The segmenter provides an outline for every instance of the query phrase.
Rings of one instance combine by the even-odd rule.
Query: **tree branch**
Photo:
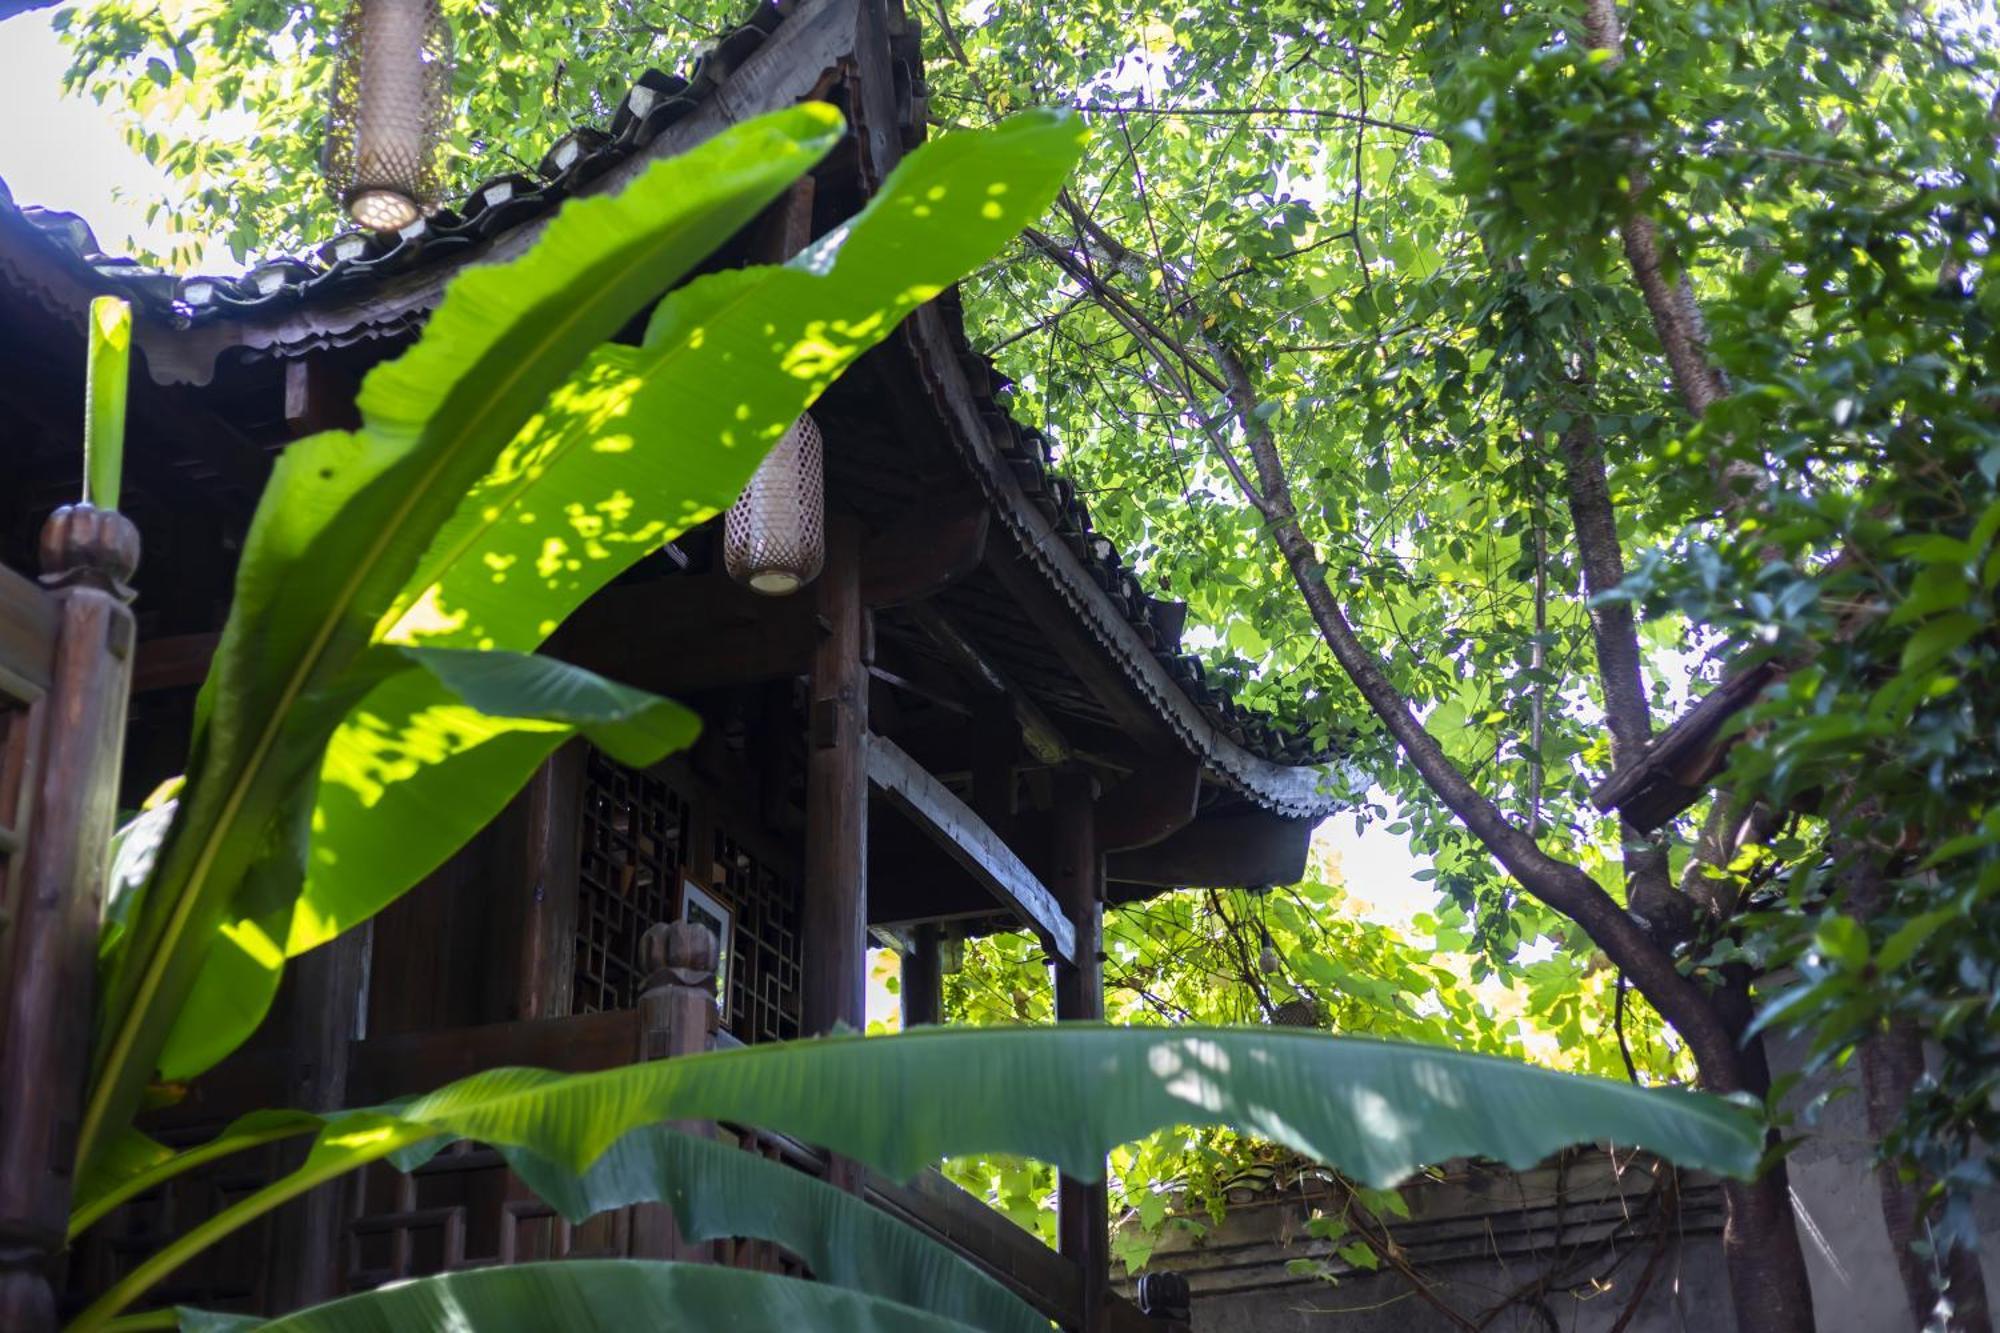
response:
[[[1725,379],[1709,358],[1707,330],[1684,267],[1670,280],[1657,225],[1638,208],[1650,179],[1635,169],[1627,190],[1628,206],[1620,228],[1626,257],[1643,296],[1683,404],[1697,419],[1728,392]],[[1592,48],[1609,52],[1611,65],[1623,62],[1622,28],[1617,17],[1614,0],[1587,0],[1583,17],[1586,40]]]
[[[1528,892],[1576,922],[1687,1040],[1710,1089],[1729,1093],[1745,1087],[1734,1036],[1697,985],[1679,973],[1671,956],[1581,868],[1551,857],[1470,782],[1421,722],[1360,640],[1326,580],[1324,568],[1297,521],[1284,466],[1268,424],[1257,417],[1255,392],[1241,359],[1224,344],[1210,342],[1215,361],[1229,383],[1231,400],[1247,439],[1264,500],[1260,508],[1323,637],[1342,668],[1429,787]]]

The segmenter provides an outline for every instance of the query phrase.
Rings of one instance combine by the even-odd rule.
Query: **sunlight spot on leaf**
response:
[[[275,971],[283,963],[284,953],[264,930],[252,921],[242,920],[223,926],[222,933],[260,967]]]
[[[448,612],[441,603],[441,587],[434,584],[414,603],[382,637],[382,642],[412,644],[426,638],[449,634],[464,629],[467,619],[466,612]]]

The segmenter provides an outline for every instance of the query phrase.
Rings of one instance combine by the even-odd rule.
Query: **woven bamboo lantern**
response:
[[[802,415],[768,454],[726,516],[724,526],[724,563],[729,576],[759,593],[776,597],[793,593],[816,577],[823,566],[825,544],[823,445],[820,430],[809,415]]]
[[[324,164],[329,189],[358,225],[378,231],[402,230],[435,208],[439,195],[438,148],[448,112],[452,67],[452,39],[438,0],[354,0],[340,27]]]

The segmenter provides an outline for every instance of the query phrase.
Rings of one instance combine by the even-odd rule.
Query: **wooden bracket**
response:
[[[870,734],[866,745],[868,778],[924,832],[1000,902],[1036,931],[1053,960],[1074,964],[1077,956],[1077,931],[1052,894],[1005,843],[974,811],[889,739]]]

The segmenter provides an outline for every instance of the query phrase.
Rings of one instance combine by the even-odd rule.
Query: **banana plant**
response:
[[[710,1231],[816,1245],[828,1281],[901,1298],[914,1287],[982,1329],[1014,1329],[956,1281],[927,1288],[899,1265],[864,1267],[841,1255],[858,1237],[800,1238],[808,1212],[826,1219],[824,1200],[803,1197],[777,1217],[727,1202],[745,1183],[695,1155],[620,1141],[669,1119],[753,1124],[824,1146],[901,1179],[946,1156],[998,1152],[1035,1156],[1082,1180],[1100,1177],[1107,1151],[1167,1125],[1224,1125],[1265,1138],[1377,1187],[1394,1184],[1426,1162],[1477,1154],[1524,1168],[1561,1147],[1605,1137],[1643,1147],[1685,1166],[1747,1176],[1761,1152],[1760,1118],[1750,1108],[1706,1095],[1562,1074],[1502,1059],[1438,1049],[1269,1028],[1165,1029],[1062,1025],[1053,1028],[926,1030],[890,1037],[837,1036],[692,1056],[573,1076],[523,1068],[486,1071],[400,1103],[300,1121],[290,1129],[317,1136],[301,1167],[200,1224],[139,1265],[78,1319],[74,1330],[98,1329],[156,1282],[216,1240],[308,1190],[383,1158],[410,1169],[455,1138],[498,1146],[535,1190],[570,1214],[641,1201],[707,1200]],[[287,1126],[263,1122],[233,1126],[220,1138],[121,1180],[98,1179],[83,1206],[99,1210],[199,1163],[269,1140]]]
[[[633,763],[650,763],[692,738],[695,722],[683,709],[529,654],[588,594],[645,553],[729,502],[788,423],[908,311],[985,260],[1048,205],[1082,145],[1075,119],[1035,112],[990,131],[949,137],[910,156],[863,215],[795,263],[703,278],[670,299],[642,349],[603,343],[823,156],[843,129],[837,111],[812,103],[747,123],[651,168],[618,195],[570,202],[523,257],[459,275],[413,349],[369,374],[358,401],[363,426],[297,441],[281,457],[251,526],[215,664],[198,700],[185,784],[154,848],[127,847],[152,868],[115,906],[100,963],[101,1013],[78,1155],[84,1177],[148,1152],[130,1125],[150,1086],[167,1094],[241,1044],[266,1011],[285,961],[386,906],[473,836],[561,741],[581,731]]]
[[[372,1333],[408,1329],[617,1331],[638,1329],[703,1333],[718,1327],[719,1312],[727,1312],[727,1328],[737,1333],[976,1333],[980,1327],[876,1297],[775,1275],[707,1265],[631,1260],[572,1260],[451,1273],[352,1296],[271,1321],[196,1312],[166,1313],[166,1322],[126,1322],[124,1328],[179,1326],[186,1333],[241,1333],[252,1328],[274,1333]]]

